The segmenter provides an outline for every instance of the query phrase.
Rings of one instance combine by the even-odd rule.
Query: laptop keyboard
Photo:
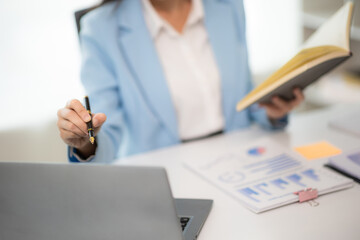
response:
[[[182,229],[183,232],[186,228],[191,219],[191,217],[179,217],[180,222]]]

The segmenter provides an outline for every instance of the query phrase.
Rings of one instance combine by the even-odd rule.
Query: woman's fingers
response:
[[[74,99],[69,101],[64,108],[58,110],[58,120],[57,125],[60,132],[60,136],[65,143],[80,150],[84,153],[93,154],[95,147],[89,143],[88,134],[87,122],[91,120],[90,114],[88,112],[79,100]],[[97,114],[93,114],[92,118],[95,136],[99,131],[101,126],[106,120],[106,116],[102,112]]]
[[[264,107],[268,112],[271,112],[275,114],[282,114],[282,111],[277,107],[273,104],[260,104],[260,107]]]
[[[277,119],[282,117],[283,115],[284,117],[284,112],[276,106],[274,104],[270,103],[271,104],[260,104],[260,106],[265,108],[267,114],[270,119]]]
[[[272,102],[273,102],[274,105],[280,109],[285,113],[287,113],[291,111],[294,108],[302,103],[304,99],[304,96],[302,92],[299,88],[295,88],[297,89],[294,89],[293,93],[295,97],[295,99],[290,101],[286,101],[278,97],[274,97]]]
[[[82,137],[77,134],[71,131],[69,131],[67,130],[62,128],[58,130],[60,130],[60,137],[65,140],[74,139],[80,138]]]
[[[292,107],[291,103],[284,100],[279,97],[274,97],[272,100],[273,105],[276,107],[284,114],[290,111],[291,109],[292,111]]]
[[[268,104],[260,104],[260,106],[265,108],[268,116],[273,119],[277,119],[282,117],[284,116],[297,106],[301,104],[304,100],[304,96],[301,90],[302,89],[296,88],[298,89],[294,89],[293,94],[294,92],[295,99],[290,101],[286,101],[277,96],[276,96],[272,98],[272,102]]]
[[[68,144],[74,145],[75,142],[76,145],[80,144],[85,141],[88,136],[88,132],[87,123],[91,119],[89,114],[83,106],[80,101],[75,99],[69,101],[66,105],[66,107],[59,110],[58,113],[58,120],[57,124],[60,131],[60,135],[63,140]],[[95,136],[100,129],[102,125],[106,120],[106,115],[102,113],[93,114],[92,119],[93,125],[95,132]]]
[[[98,114],[94,114],[93,117],[92,121],[93,125],[94,128],[98,128],[102,126],[102,125],[106,120],[106,115],[102,113],[96,113]]]
[[[96,136],[98,132],[99,132],[102,125],[106,120],[106,115],[102,113],[98,113],[93,115],[93,125],[95,132],[94,131],[95,135]]]
[[[88,135],[87,130],[81,130],[77,125],[70,121],[65,119],[63,119],[58,121],[58,126],[60,130],[63,129],[67,131],[69,131],[75,134],[80,138],[86,137]]]
[[[301,104],[304,100],[304,96],[302,92],[299,88],[295,89],[294,88],[293,94],[294,92],[295,100],[292,101],[292,106],[295,107]]]
[[[91,118],[89,114],[85,108],[80,101],[76,99],[73,99],[67,102],[66,107],[75,111],[80,117],[84,122],[86,122],[90,121]]]
[[[59,121],[59,125],[61,125],[61,127],[66,129],[64,126],[64,125],[66,121],[66,120],[74,124],[77,128],[85,134],[87,134],[87,126],[83,119],[81,119],[79,115],[74,111],[72,109],[64,108],[60,110],[59,109],[58,116],[60,117]],[[71,128],[67,128],[67,130],[72,130],[70,129],[74,127],[72,126],[71,126]],[[65,120],[65,121],[61,121],[64,120]],[[69,124],[68,122],[67,124]]]

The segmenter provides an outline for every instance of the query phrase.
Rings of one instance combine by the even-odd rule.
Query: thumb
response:
[[[94,128],[102,127],[100,126],[105,122],[107,117],[106,116],[105,114],[101,113],[96,113],[98,114],[94,114],[93,117],[93,124]]]

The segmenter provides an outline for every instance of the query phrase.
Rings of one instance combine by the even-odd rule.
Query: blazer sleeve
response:
[[[278,120],[270,121],[268,117],[264,108],[260,108],[258,104],[254,104],[248,108],[248,113],[251,120],[256,122],[266,129],[283,129],[287,125],[288,121],[288,117],[286,116]],[[246,46],[246,57],[248,60],[248,52],[246,36],[246,20],[244,8],[244,4],[242,0],[231,0],[234,7],[233,9],[237,9],[235,14],[238,26],[237,28],[239,32],[238,34],[242,36],[243,42]],[[251,72],[248,63],[247,69],[249,77],[244,81],[248,81],[246,85],[247,91],[245,92],[249,93],[253,88],[253,82],[251,76]]]
[[[97,21],[96,17],[91,17],[85,16],[81,23],[82,29],[80,35],[80,41],[82,58],[81,75],[81,81],[90,100],[93,113],[101,112],[106,114],[107,119],[96,137],[97,148],[95,155],[90,162],[95,162],[108,163],[116,159],[122,137],[124,121],[122,103],[122,98],[120,92],[120,87],[116,77],[114,65],[107,51],[104,47],[106,46],[106,33],[102,32],[104,23]]]

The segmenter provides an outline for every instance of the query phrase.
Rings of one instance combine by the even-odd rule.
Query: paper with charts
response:
[[[233,151],[213,158],[185,161],[185,166],[208,181],[238,200],[252,211],[258,213],[291,203],[298,201],[298,196],[294,192],[308,188],[316,188],[319,195],[346,188],[352,186],[353,181],[329,170],[321,166],[316,167],[302,160],[291,151],[268,138],[264,138],[245,146],[241,146]]]

